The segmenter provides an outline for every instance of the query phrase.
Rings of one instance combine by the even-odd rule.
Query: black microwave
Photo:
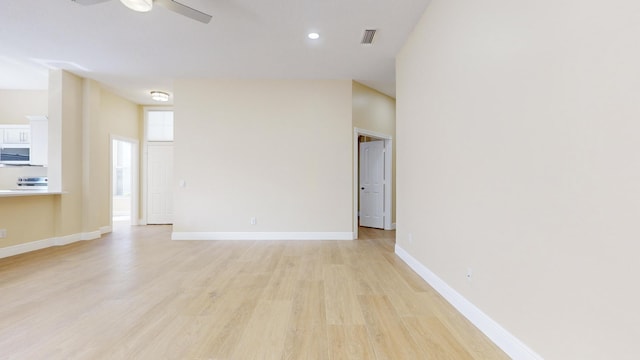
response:
[[[30,148],[26,147],[0,147],[0,163],[9,164],[30,164]]]

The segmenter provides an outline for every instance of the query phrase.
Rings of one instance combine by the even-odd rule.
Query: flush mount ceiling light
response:
[[[153,1],[151,0],[120,0],[124,5],[131,9],[135,11],[142,12],[147,12],[151,10],[153,6]]]
[[[308,34],[308,38],[314,40],[319,39],[320,35],[317,33],[313,32]]]
[[[165,92],[157,91],[151,91],[151,98],[155,101],[163,102],[167,102],[169,99],[169,94]]]

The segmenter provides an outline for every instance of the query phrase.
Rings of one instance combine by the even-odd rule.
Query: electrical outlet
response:
[[[467,268],[467,270],[466,277],[468,281],[471,281],[473,276],[473,272],[472,268],[468,267],[470,268]]]
[[[250,220],[251,225],[256,225],[257,223],[257,219],[256,217],[252,217]]]
[[[5,229],[0,229],[0,238],[6,238],[7,236],[7,230]]]

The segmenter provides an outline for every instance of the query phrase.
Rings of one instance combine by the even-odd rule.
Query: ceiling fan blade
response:
[[[173,0],[155,0],[154,3],[162,6],[170,10],[195,20],[206,24],[210,22],[212,16],[197,10]]]
[[[110,0],[70,0],[73,2],[83,5],[91,5],[100,3],[105,2]]]

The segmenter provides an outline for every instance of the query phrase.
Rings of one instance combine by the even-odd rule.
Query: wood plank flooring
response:
[[[395,232],[361,228],[359,241],[170,241],[171,226],[124,227],[98,240],[47,249],[0,260],[0,359],[374,359],[504,359],[508,358],[393,254]]]

